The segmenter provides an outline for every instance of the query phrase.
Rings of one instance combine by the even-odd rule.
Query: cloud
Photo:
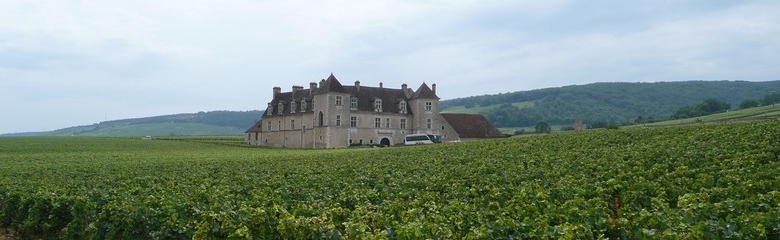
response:
[[[744,2],[734,1],[580,1],[562,0],[540,1],[413,1],[401,0],[367,1],[328,0],[322,1],[177,0],[167,1],[31,1],[12,0],[0,2],[0,83],[0,110],[19,117],[0,121],[0,132],[37,130],[39,125],[30,119],[48,115],[73,121],[59,123],[58,127],[68,127],[74,122],[90,123],[103,120],[106,114],[117,117],[140,117],[160,114],[214,110],[263,109],[273,86],[289,87],[319,80],[333,71],[345,85],[359,79],[365,85],[400,86],[403,82],[415,87],[423,82],[438,84],[439,94],[443,99],[603,81],[671,81],[695,79],[777,80],[780,49],[779,2],[765,0]]]

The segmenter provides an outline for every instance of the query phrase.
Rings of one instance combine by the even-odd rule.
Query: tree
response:
[[[712,98],[710,98],[705,100],[701,103],[697,105],[691,106],[686,106],[679,109],[670,117],[673,119],[679,119],[686,118],[695,117],[724,112],[730,109],[731,105],[727,102]]]
[[[537,133],[549,133],[551,132],[551,128],[549,124],[548,123],[544,121],[539,121],[541,122],[537,122],[535,126],[535,129]]]
[[[739,106],[740,109],[744,109],[751,108],[759,106],[759,102],[757,100],[753,99],[746,99],[741,102]]]
[[[701,111],[702,112],[706,114],[712,114],[717,113],[724,112],[730,109],[731,107],[730,103],[716,99],[712,98],[711,98],[704,100],[701,104],[697,106]]]
[[[775,104],[780,102],[780,93],[776,92],[772,92],[763,96],[759,101],[762,106],[767,106]]]

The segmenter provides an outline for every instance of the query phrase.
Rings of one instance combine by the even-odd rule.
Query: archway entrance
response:
[[[385,138],[381,139],[380,143],[381,145],[390,146],[391,143],[389,139],[388,138]]]

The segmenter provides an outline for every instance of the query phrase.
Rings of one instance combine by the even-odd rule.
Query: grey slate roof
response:
[[[357,98],[358,104],[358,111],[374,111],[374,103],[376,99],[381,99],[383,112],[399,113],[399,103],[404,100],[408,104],[409,100],[418,98],[439,99],[430,87],[424,83],[419,87],[417,91],[406,93],[401,89],[386,88],[382,87],[352,86],[343,86],[332,73],[329,77],[320,81],[320,86],[314,89],[304,89],[292,92],[283,92],[275,95],[271,103],[273,108],[265,112],[263,116],[270,114],[277,115],[290,114],[292,105],[290,103],[294,101],[296,105],[295,113],[300,113],[301,106],[301,102],[306,100],[307,108],[307,112],[311,112],[312,100],[315,95],[329,93],[345,93]],[[342,100],[345,107],[350,107],[351,99],[348,97]],[[407,113],[412,114],[411,106],[407,105]],[[283,109],[278,109],[278,102],[283,102]]]
[[[358,105],[358,111],[374,111],[374,103],[376,99],[381,99],[383,112],[388,112],[397,113],[400,111],[399,106],[400,101],[409,101],[401,89],[393,89],[374,87],[370,87],[360,86],[359,88],[354,86],[345,87],[347,91],[352,97],[357,97]],[[345,99],[345,105],[349,106],[351,99]],[[411,113],[411,107],[407,106],[407,113]]]
[[[318,93],[336,92],[339,93],[347,93],[347,92],[342,85],[335,77],[331,72],[331,74],[322,84],[323,85],[318,88]]]
[[[245,133],[254,132],[261,132],[262,130],[262,121],[256,121],[252,126],[245,131]]]
[[[435,93],[427,84],[423,83],[414,93],[412,98],[422,98],[435,99],[439,99],[439,98]]]

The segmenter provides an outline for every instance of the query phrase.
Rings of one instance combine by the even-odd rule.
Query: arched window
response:
[[[307,110],[307,101],[305,98],[301,100],[301,108],[300,112],[306,112]]]
[[[278,103],[277,114],[281,114],[279,115],[283,114],[284,110],[284,103],[281,101]]]
[[[324,116],[323,112],[319,112],[318,119],[319,126],[324,126]]]

